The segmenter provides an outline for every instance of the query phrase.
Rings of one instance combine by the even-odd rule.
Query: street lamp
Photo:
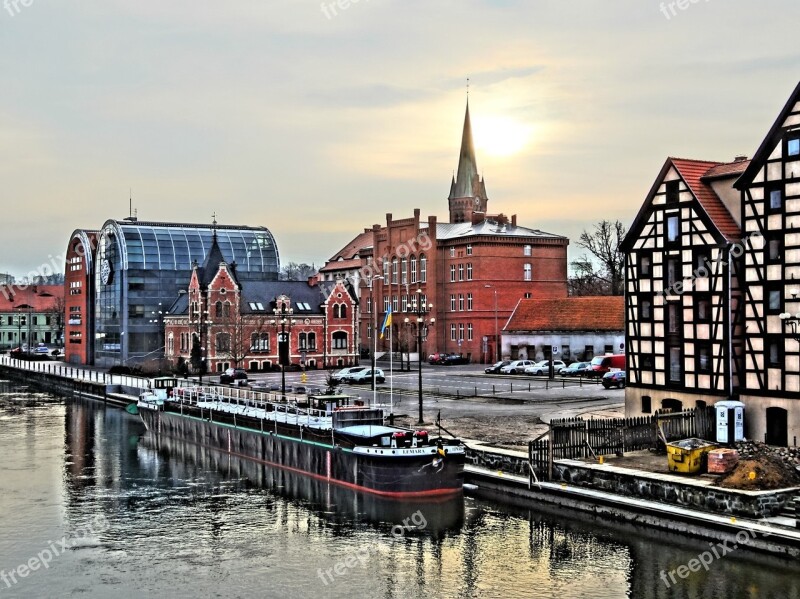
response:
[[[798,325],[800,322],[800,311],[793,316],[790,312],[780,313],[779,317],[786,325],[790,337],[796,341],[800,342],[800,331]],[[800,290],[795,288],[790,290],[793,301],[797,301]]]
[[[164,327],[164,316],[168,315],[170,312],[161,310],[162,303],[160,301],[158,304],[159,309],[151,311],[151,314],[154,318],[149,319],[149,324],[158,324],[158,330],[160,346],[158,349],[163,350],[163,353],[159,370],[160,372],[166,357],[166,333]]]
[[[278,357],[281,368],[281,380],[282,398],[285,402],[286,396],[286,390],[285,369],[289,362],[290,358],[290,348],[289,335],[286,330],[291,328],[297,321],[291,318],[293,311],[292,307],[287,307],[287,301],[280,301],[280,308],[276,307],[273,311],[276,317],[269,322],[274,326],[280,326],[280,330],[278,342]]]
[[[375,275],[368,278],[369,298],[370,314],[372,337],[371,366],[372,375],[371,378],[371,383],[373,394],[373,406],[377,403],[376,367],[377,335],[377,307],[374,302],[373,289],[374,281],[378,279],[382,279],[382,275]]]
[[[489,288],[493,289],[494,295],[494,303],[495,337],[494,335],[495,343],[495,352],[494,361],[496,362],[500,360],[499,355],[500,343],[498,333],[498,315],[497,292],[497,288],[492,285],[486,284],[484,288]]]
[[[208,353],[206,348],[208,344],[204,342],[204,333],[206,333],[206,342],[208,341],[208,333],[207,329],[209,325],[214,324],[208,319],[209,311],[204,309],[201,302],[199,312],[195,312],[198,316],[198,329],[200,356],[199,375],[199,385],[202,385],[204,372],[207,367],[207,359]],[[194,345],[192,341],[192,348],[190,351],[190,362],[193,358],[192,357]]]
[[[405,324],[409,326],[416,326],[418,357],[418,424],[424,424],[423,415],[422,367],[423,349],[423,332],[427,333],[427,325],[425,322],[425,316],[433,310],[433,304],[426,305],[423,301],[422,290],[418,289],[410,307],[410,311],[416,316],[416,321],[412,323],[408,317],[404,319]],[[435,322],[435,317],[430,317],[427,322],[432,326]]]

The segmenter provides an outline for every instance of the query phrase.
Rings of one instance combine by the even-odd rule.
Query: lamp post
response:
[[[292,307],[287,307],[287,301],[283,300],[280,303],[280,308],[276,307],[273,311],[276,318],[270,321],[273,326],[280,327],[280,331],[278,341],[278,357],[281,368],[281,381],[282,399],[286,400],[286,390],[285,369],[289,362],[290,358],[290,347],[289,336],[287,329],[291,330],[291,326],[295,324],[295,320],[291,318],[293,311]]]
[[[17,311],[18,329],[18,334],[17,338],[18,342],[18,357],[21,356],[22,350],[21,338],[21,334],[22,320],[21,311]]]
[[[373,393],[373,407],[377,400],[376,396],[377,392],[376,379],[376,362],[377,340],[377,310],[374,301],[373,291],[374,281],[378,279],[382,279],[382,275],[375,275],[368,278],[370,315],[372,336],[371,361],[371,369],[372,373],[371,380],[371,385]],[[393,414],[390,416],[393,418]]]
[[[418,357],[418,420],[417,424],[424,424],[423,415],[422,367],[423,345],[423,332],[427,332],[427,325],[425,321],[425,317],[433,308],[433,304],[426,305],[423,301],[422,293],[421,289],[418,289],[410,310],[416,317],[416,321],[412,322],[408,317],[404,319],[405,324],[409,326],[416,326]],[[435,318],[432,317],[427,320],[430,325],[435,324]]]
[[[212,324],[208,317],[208,312],[201,303],[199,307],[198,320],[198,330],[200,355],[199,378],[199,385],[202,386],[203,376],[207,366],[207,355],[206,345],[204,342],[204,336],[207,342],[207,329],[208,325]],[[194,344],[190,352],[190,362],[192,359],[191,354],[193,353]]]
[[[780,313],[779,317],[786,325],[787,331],[790,337],[796,341],[800,342],[800,312],[793,315],[790,312]],[[790,293],[792,297],[792,301],[798,301],[798,295],[800,295],[800,290],[795,288],[790,290]]]
[[[499,356],[500,352],[500,346],[498,330],[498,313],[497,292],[497,288],[493,285],[486,284],[484,288],[491,288],[494,293],[494,315],[495,333],[494,337],[495,341],[495,350],[494,363],[500,360]]]

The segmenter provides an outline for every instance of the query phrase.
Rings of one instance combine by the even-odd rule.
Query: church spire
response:
[[[457,222],[472,221],[476,213],[486,213],[488,199],[486,193],[484,182],[478,172],[473,140],[469,107],[469,100],[467,100],[458,165],[455,177],[451,184],[450,194],[448,198],[450,207],[450,222]]]

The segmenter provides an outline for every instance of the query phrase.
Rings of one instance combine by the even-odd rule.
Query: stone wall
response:
[[[740,491],[694,484],[689,480],[682,482],[674,475],[666,474],[622,472],[618,469],[568,460],[557,460],[554,464],[555,476],[552,482],[563,482],[580,487],[595,489],[628,497],[651,500],[719,514],[753,518],[772,517],[782,512],[800,493],[798,488],[776,491]],[[484,469],[525,476],[529,475],[527,458],[522,454],[500,450],[495,451],[485,448],[467,448],[467,462]]]

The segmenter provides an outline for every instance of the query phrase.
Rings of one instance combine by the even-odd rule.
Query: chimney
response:
[[[517,216],[515,213],[511,218],[511,225],[514,227],[518,226],[517,225]]]
[[[736,163],[743,162],[748,160],[748,156],[746,155],[736,155],[733,162]]]

